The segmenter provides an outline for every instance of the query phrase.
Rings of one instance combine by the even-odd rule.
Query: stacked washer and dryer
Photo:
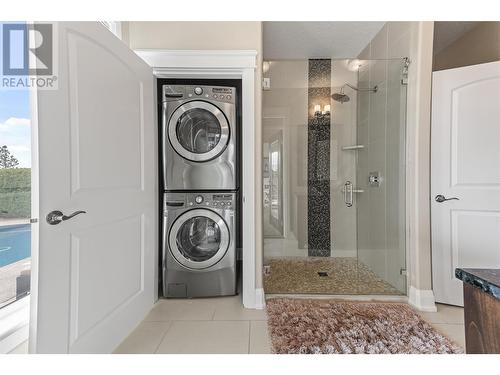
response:
[[[238,144],[237,91],[235,87],[181,84],[161,84],[161,115],[162,161],[164,192],[163,200],[162,253],[163,295],[168,298],[199,297],[230,295],[236,294],[237,277],[236,256],[238,232],[239,187]]]

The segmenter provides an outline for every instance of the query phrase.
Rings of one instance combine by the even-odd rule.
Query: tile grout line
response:
[[[248,341],[247,354],[250,354],[251,335],[251,321],[248,321]]]
[[[223,321],[230,322],[235,322],[256,321],[268,321],[268,319],[219,319],[215,320],[207,319],[170,319],[172,320],[154,321],[148,321],[144,323],[151,323],[172,322],[190,322],[188,321],[197,322],[225,322]]]
[[[168,332],[172,326],[173,325],[173,321],[170,321],[170,323],[164,334],[163,333],[162,337],[153,354],[158,354],[159,347],[160,347],[164,340]]]

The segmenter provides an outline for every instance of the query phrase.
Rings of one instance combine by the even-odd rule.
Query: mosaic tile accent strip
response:
[[[365,264],[359,261],[354,257],[270,257],[264,259],[264,264],[268,272],[263,276],[265,293],[274,294],[321,294],[344,295],[402,295],[403,293],[384,280],[379,277]]]
[[[328,257],[331,253],[330,212],[330,116],[316,116],[314,112],[314,106],[319,104],[322,110],[326,104],[330,104],[331,86],[331,59],[310,59],[308,69],[308,186],[308,255]]]

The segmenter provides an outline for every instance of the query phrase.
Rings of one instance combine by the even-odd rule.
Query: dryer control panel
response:
[[[229,103],[235,104],[236,100],[236,88],[233,87],[193,85],[188,86],[184,85],[163,85],[163,101],[171,101],[191,99],[202,99],[210,101]]]
[[[189,193],[187,197],[187,207],[200,206],[207,206],[217,208],[230,209],[234,209],[235,197],[235,193]]]
[[[235,210],[236,206],[236,193],[230,192],[191,192],[181,193],[175,192],[177,193],[165,193],[165,210],[170,210],[192,208],[197,208],[208,207],[216,209]]]

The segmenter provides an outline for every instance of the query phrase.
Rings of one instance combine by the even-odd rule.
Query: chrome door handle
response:
[[[435,200],[436,202],[440,203],[451,200],[459,200],[459,198],[455,197],[450,198],[446,198],[444,195],[438,194],[440,195],[436,195]]]
[[[344,200],[347,207],[352,207],[353,203],[353,186],[351,182],[349,181],[347,181],[344,185],[343,194],[344,192]]]
[[[48,224],[52,225],[56,225],[63,221],[69,220],[75,216],[87,212],[81,210],[73,212],[73,213],[67,216],[62,213],[61,211],[55,210],[53,211],[52,211],[46,216],[46,220]]]

